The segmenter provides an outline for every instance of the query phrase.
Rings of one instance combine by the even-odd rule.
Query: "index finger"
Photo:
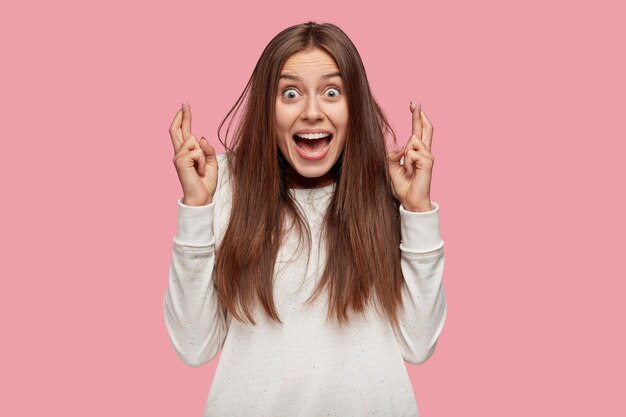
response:
[[[182,108],[177,111],[177,112],[169,129],[171,140],[174,148],[174,152],[176,153],[184,141],[183,141],[181,128],[182,114]]]
[[[411,102],[410,109],[412,113],[412,135],[415,135],[418,139],[422,139],[422,128],[421,113],[421,105],[419,106]]]
[[[189,104],[185,103],[183,103],[182,109],[183,107],[182,128],[182,135],[183,141],[187,139],[191,133],[191,113]]]

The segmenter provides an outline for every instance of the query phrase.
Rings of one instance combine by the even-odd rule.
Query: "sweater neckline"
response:
[[[322,187],[314,188],[290,188],[289,190],[292,194],[296,200],[303,201],[309,201],[322,199],[332,195],[335,189],[336,183],[334,182],[330,184]]]

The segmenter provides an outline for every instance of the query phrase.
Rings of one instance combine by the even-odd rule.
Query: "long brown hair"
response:
[[[385,134],[390,132],[395,143],[395,134],[382,110],[371,92],[361,58],[355,46],[344,32],[334,24],[309,22],[287,28],[273,38],[263,52],[242,94],[218,127],[218,136],[227,153],[233,191],[231,215],[227,229],[217,252],[215,286],[221,303],[237,320],[245,321],[239,311],[254,325],[251,308],[258,300],[270,319],[280,322],[273,299],[273,279],[275,261],[284,233],[284,219],[293,218],[301,236],[310,232],[290,193],[285,177],[285,161],[277,147],[275,121],[276,97],[280,72],[287,59],[295,53],[315,47],[323,49],[333,57],[342,76],[348,102],[349,120],[345,148],[332,170],[336,182],[335,190],[324,219],[323,235],[326,252],[326,264],[322,277],[306,303],[313,302],[327,287],[328,299],[328,318],[335,317],[340,325],[348,323],[350,309],[363,315],[372,299],[376,308],[381,308],[394,326],[398,324],[398,310],[402,305],[403,276],[400,267],[400,232],[399,203],[394,197],[388,172]],[[221,138],[220,133],[225,122],[242,109],[242,114],[230,144]],[[230,131],[231,118],[226,134]]]

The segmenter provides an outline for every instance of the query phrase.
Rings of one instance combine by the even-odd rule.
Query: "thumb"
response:
[[[203,151],[206,157],[211,157],[215,155],[215,151],[214,149],[203,136],[200,140],[199,143],[200,147]],[[208,163],[208,158],[207,161]]]
[[[200,175],[203,176],[205,175],[207,167],[216,166],[217,164],[216,158],[216,154],[214,149],[203,136],[198,142],[201,149],[203,153],[204,158],[204,164],[200,168]]]
[[[400,162],[404,154],[404,146],[401,146],[389,152],[388,153],[388,158],[389,168],[391,169],[396,168],[400,166]]]

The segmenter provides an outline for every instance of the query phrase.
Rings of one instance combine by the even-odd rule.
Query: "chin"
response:
[[[297,173],[301,176],[305,178],[312,179],[320,178],[326,176],[330,171],[334,163],[324,163],[323,165],[317,166],[297,166],[297,163],[294,168]]]

